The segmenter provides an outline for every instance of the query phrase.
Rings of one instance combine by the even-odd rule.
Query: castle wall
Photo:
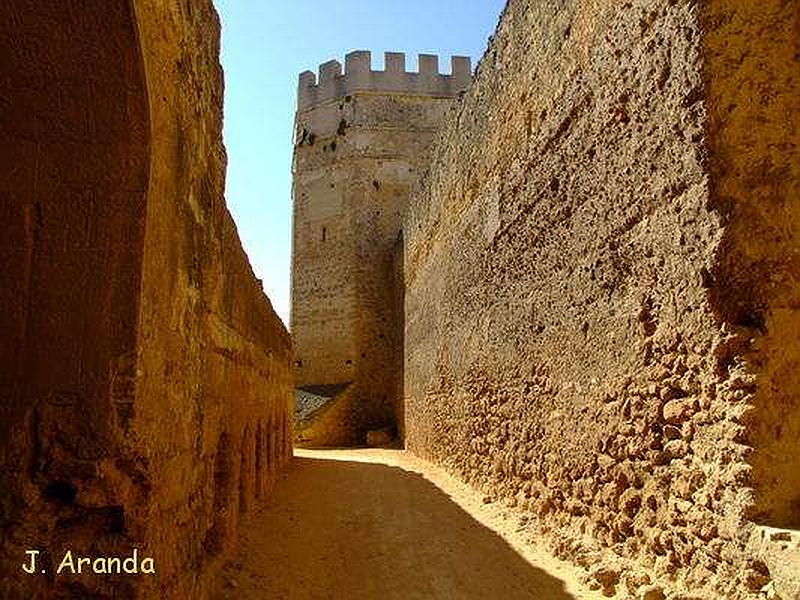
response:
[[[222,76],[218,62],[219,25],[210,1],[163,5],[148,0],[110,3],[102,10],[15,0],[0,7],[0,29],[11,44],[0,96],[0,125],[3,141],[0,259],[4,276],[0,322],[2,341],[0,421],[0,509],[0,596],[10,598],[95,596],[180,598],[204,596],[204,572],[230,547],[240,514],[265,493],[291,453],[291,347],[289,337],[252,274],[223,199],[225,156],[221,141]],[[155,561],[156,576],[56,576],[55,567],[68,548],[80,556],[128,556],[134,548]],[[48,574],[24,576],[20,570],[27,549],[41,549]]]
[[[291,341],[251,269],[224,201],[225,152],[222,142],[222,72],[219,62],[219,21],[210,1],[198,0],[179,10],[150,0],[136,4],[148,81],[152,139],[152,152],[142,278],[136,436],[142,441],[153,484],[145,539],[162,549],[162,582],[179,597],[193,597],[203,585],[186,579],[186,573],[200,570],[231,548],[241,513],[248,510],[257,496],[264,496],[291,456],[291,410],[292,406]]]
[[[0,535],[0,598],[52,597],[55,565],[47,564],[48,574],[26,575],[20,570],[29,548],[50,552],[57,562],[67,548],[110,552],[125,545],[131,497],[116,487],[130,478],[117,460],[124,454],[122,429],[135,395],[125,378],[135,364],[150,145],[146,83],[134,16],[127,2],[110,3],[101,16],[94,8],[75,6],[70,12],[57,4],[13,0],[0,5],[0,31],[4,40],[0,105],[0,171],[0,261],[4,284],[0,285]],[[131,595],[132,584],[120,581],[120,593]],[[75,582],[75,597],[85,591],[84,582]]]
[[[403,54],[387,53],[387,71],[372,71],[368,51],[348,54],[344,74],[336,60],[322,65],[318,82],[311,72],[300,75],[294,161],[294,220],[291,330],[295,345],[295,374],[298,387],[353,383],[347,397],[348,407],[328,412],[337,416],[335,423],[319,423],[317,430],[327,432],[309,442],[330,445],[364,443],[366,431],[396,424],[395,408],[402,348],[402,316],[397,309],[394,250],[402,227],[402,219],[409,193],[426,161],[427,152],[435,132],[450,107],[455,90],[465,88],[470,78],[468,60],[454,58],[450,75],[439,75],[436,57],[420,57],[421,73],[406,73]]]
[[[611,587],[627,563],[625,583],[632,592],[649,577],[734,599],[758,591],[788,560],[752,554],[747,548],[760,524],[798,525],[796,424],[800,414],[796,376],[798,303],[798,187],[800,183],[797,136],[799,14],[795,2],[777,0],[759,4],[730,0],[697,3],[660,1],[634,3],[511,0],[471,87],[434,148],[431,170],[411,202],[405,225],[405,377],[407,448],[444,466],[494,497],[528,511],[562,557],[607,568],[597,577]]]

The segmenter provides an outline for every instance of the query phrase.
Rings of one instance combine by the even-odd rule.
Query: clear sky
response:
[[[475,66],[487,43],[506,0],[214,0],[222,21],[222,62],[225,73],[224,135],[228,158],[226,200],[237,224],[239,235],[255,271],[283,322],[289,324],[291,228],[291,174],[292,132],[298,74],[305,70],[317,71],[318,65],[333,58],[343,63],[346,52],[362,49],[373,51],[373,69],[383,69],[383,51],[406,51],[408,69],[416,69],[417,53],[432,53],[440,55],[440,69],[448,71],[450,54],[471,56]]]

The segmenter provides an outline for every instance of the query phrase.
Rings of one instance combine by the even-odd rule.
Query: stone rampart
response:
[[[760,524],[794,528],[800,523],[798,431],[800,415],[797,356],[800,167],[797,138],[800,67],[797,57],[800,16],[795,1],[609,2],[511,0],[471,87],[434,147],[431,170],[413,197],[405,223],[405,350],[406,442],[411,451],[438,462],[493,497],[529,511],[538,531],[549,535],[558,554],[594,567],[597,585],[628,587],[632,595],[651,577],[668,589],[687,588],[725,598],[749,597],[774,578],[779,594],[795,597],[777,575],[790,559],[746,549],[764,536]]]
[[[2,73],[14,84],[0,88],[1,216],[0,259],[4,280],[0,297],[0,358],[0,598],[201,598],[206,592],[205,576],[233,544],[240,515],[266,494],[291,455],[293,393],[290,339],[251,270],[224,201],[225,152],[222,143],[222,75],[219,63],[219,22],[210,1],[163,3],[148,1],[70,4],[14,0],[0,5],[0,32],[10,42]],[[129,557],[136,548],[139,558],[152,557],[155,575],[55,573],[67,549],[77,557]],[[25,575],[20,569],[28,550],[39,549],[45,574]]]

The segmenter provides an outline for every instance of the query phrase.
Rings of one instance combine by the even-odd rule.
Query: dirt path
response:
[[[504,519],[498,507],[484,506],[476,493],[433,466],[399,450],[298,451],[287,475],[279,483],[269,504],[247,516],[236,555],[217,576],[215,597],[246,600],[367,599],[455,599],[552,600],[599,597],[581,588],[576,579],[577,572],[517,540],[512,522]]]

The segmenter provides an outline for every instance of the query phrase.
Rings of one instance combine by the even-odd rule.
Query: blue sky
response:
[[[373,52],[373,68],[382,68],[384,50],[407,52],[407,68],[415,70],[417,53],[434,53],[440,55],[440,68],[447,71],[451,54],[472,56],[474,66],[485,49],[488,36],[492,34],[506,0],[214,0],[222,21],[222,62],[225,73],[224,137],[228,155],[226,197],[244,246],[257,277],[261,278],[276,311],[288,326],[289,310],[291,231],[291,140],[298,74],[305,70],[317,71],[318,65],[333,58],[343,63],[345,53],[362,48]]]

